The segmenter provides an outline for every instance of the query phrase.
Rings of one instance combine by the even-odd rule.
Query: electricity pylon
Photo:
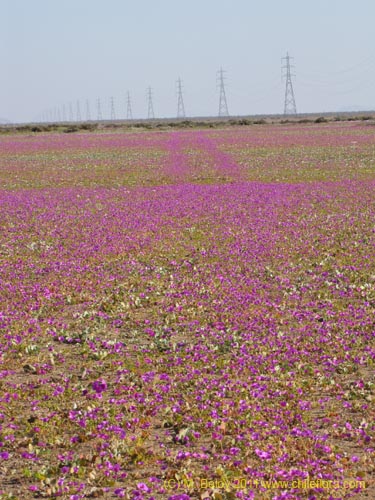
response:
[[[73,122],[74,120],[73,111],[73,107],[71,101],[69,104],[69,122]]]
[[[99,97],[97,100],[97,119],[98,121],[102,121],[103,117],[102,119],[101,102]]]
[[[127,120],[132,120],[133,118],[131,102],[129,90],[127,93],[127,112],[126,117],[127,115]]]
[[[89,101],[90,100],[86,99],[86,121],[91,121],[91,117]]]
[[[148,87],[147,91],[148,109],[148,119],[153,119],[155,118],[153,106],[152,93],[152,88],[150,87]]]
[[[177,110],[177,118],[185,118],[185,110],[183,98],[182,89],[182,84],[181,79],[180,77],[177,81],[177,93],[178,97]]]
[[[116,120],[115,109],[114,103],[114,99],[112,96],[110,100],[111,108],[111,114],[110,112],[111,121],[112,121]]]
[[[220,91],[219,104],[219,109],[218,116],[221,117],[228,117],[229,115],[227,102],[225,90],[224,77],[224,70],[221,68],[218,72],[217,82],[218,82],[219,87]]]
[[[295,66],[290,64],[290,59],[294,59],[287,53],[286,57],[282,58],[282,61],[286,60],[286,64],[281,68],[286,71],[283,76],[286,80],[285,96],[284,101],[284,115],[297,114],[297,110],[296,105],[293,88],[292,81],[292,76],[296,76],[291,73],[291,68]]]
[[[77,99],[76,106],[76,120],[77,122],[81,122],[82,121],[81,117],[80,104],[78,100]]]

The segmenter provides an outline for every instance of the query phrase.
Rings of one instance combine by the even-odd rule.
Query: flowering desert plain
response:
[[[258,125],[235,127],[156,130],[119,129],[71,133],[10,133],[0,136],[0,499],[59,498],[73,500],[87,498],[151,500],[313,499],[375,499],[375,124],[371,121]]]

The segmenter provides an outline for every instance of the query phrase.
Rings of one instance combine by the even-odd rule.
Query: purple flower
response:
[[[99,394],[107,390],[107,384],[103,379],[99,379],[92,383],[92,388],[95,392]]]
[[[258,457],[264,460],[269,460],[271,458],[271,454],[269,452],[263,451],[257,448],[254,450]]]
[[[137,489],[139,490],[147,493],[151,491],[149,487],[144,483],[138,483],[137,485]]]

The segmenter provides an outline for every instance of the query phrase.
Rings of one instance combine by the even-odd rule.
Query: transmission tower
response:
[[[177,83],[177,93],[178,97],[177,110],[177,118],[185,118],[185,110],[183,98],[182,89],[182,85],[181,78],[179,78],[176,83]]]
[[[297,110],[296,105],[293,88],[292,81],[292,76],[296,76],[291,73],[291,68],[294,68],[294,66],[290,64],[290,59],[294,59],[287,53],[286,57],[282,58],[283,62],[285,59],[285,65],[281,68],[286,72],[282,75],[286,80],[285,96],[284,103],[284,115],[297,114]]]
[[[111,97],[110,102],[111,110],[110,115],[111,121],[112,121],[116,120],[115,109],[114,103],[114,99],[115,98]]]
[[[148,87],[147,91],[148,109],[148,119],[153,119],[155,118],[153,106],[152,92],[152,88],[150,87]]]
[[[129,90],[127,93],[127,112],[126,117],[127,115],[127,120],[132,120],[133,118],[131,102]]]
[[[71,101],[69,104],[69,122],[73,122],[74,121],[73,108]]]
[[[78,100],[77,99],[76,106],[76,120],[77,122],[81,122],[82,121],[80,108],[80,104]]]
[[[100,121],[104,118],[102,118],[101,103],[100,98],[98,98],[97,101],[97,120]]]
[[[91,121],[91,117],[89,101],[90,100],[86,99],[86,121]]]
[[[62,121],[65,122],[66,122],[66,108],[65,104],[63,104],[62,113]]]
[[[228,117],[229,115],[227,102],[226,97],[224,79],[224,75],[225,71],[221,68],[218,72],[218,73],[217,81],[219,86],[220,91],[219,104],[219,109],[218,116],[221,117]]]

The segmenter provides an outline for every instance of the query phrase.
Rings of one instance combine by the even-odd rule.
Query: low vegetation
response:
[[[116,129],[38,131],[14,131],[0,137],[0,234],[0,499],[60,498],[74,500],[86,498],[154,500],[223,499],[294,499],[373,498],[375,465],[374,424],[375,345],[374,328],[375,298],[374,225],[375,207],[375,136],[366,122],[331,122],[143,131]]]

